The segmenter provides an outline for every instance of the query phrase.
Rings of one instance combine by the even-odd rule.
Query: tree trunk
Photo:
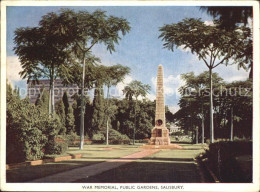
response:
[[[135,104],[134,115],[135,113],[134,122],[133,137],[133,145],[135,145],[135,136],[136,122],[136,112],[137,102],[137,98],[136,96]]]
[[[106,145],[109,145],[109,115],[107,112],[107,116],[106,131]],[[107,110],[109,107],[109,90],[110,86],[108,84],[107,97]]]
[[[201,132],[202,137],[201,135],[202,139],[201,143],[204,144],[204,116],[203,103],[202,105],[202,119],[201,117],[202,123],[201,121],[202,125],[201,123],[202,130],[202,134]]]
[[[198,127],[195,128],[196,134],[196,144],[198,144]]]
[[[85,112],[84,97],[84,88],[85,72],[85,52],[83,55],[83,67],[82,80],[81,95],[81,112],[80,127],[80,144],[79,149],[82,150],[84,145],[84,116]]]
[[[51,102],[52,106],[52,113],[54,116],[55,110],[55,102],[54,89],[54,78],[52,81],[52,88],[51,86],[52,94],[52,104]]]
[[[48,106],[49,115],[51,115],[51,105],[52,101],[51,103],[52,97],[52,92],[51,88],[51,84],[50,82],[49,96],[49,108]]]
[[[107,118],[107,120],[106,127],[107,125],[106,132],[106,145],[109,145],[109,137],[108,139],[109,135],[109,125],[108,127],[109,122]]]
[[[202,116],[202,144],[204,144],[204,116]]]
[[[210,143],[214,143],[214,130],[213,115],[213,90],[212,86],[213,88],[212,83],[212,68],[209,68],[209,72],[210,84]]]
[[[50,114],[53,118],[55,110],[54,103],[55,105],[54,100],[54,77],[53,70],[55,69],[52,69],[50,73],[50,82],[49,97],[49,116]]]
[[[231,107],[231,129],[230,136],[230,140],[233,141],[233,107]]]

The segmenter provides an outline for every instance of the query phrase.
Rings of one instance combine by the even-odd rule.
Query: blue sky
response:
[[[180,74],[191,72],[198,74],[208,69],[203,62],[198,60],[197,57],[186,50],[178,49],[173,52],[163,48],[163,42],[157,37],[160,35],[159,28],[166,24],[176,23],[188,17],[199,18],[206,22],[210,22],[212,17],[199,10],[199,7],[177,6],[140,6],[122,7],[118,6],[114,7],[105,6],[101,7],[66,7],[76,10],[85,10],[92,12],[98,9],[107,11],[107,14],[125,18],[129,21],[131,28],[130,32],[124,36],[116,47],[116,52],[110,54],[103,45],[98,45],[93,48],[93,53],[101,59],[102,64],[107,65],[119,64],[127,66],[131,68],[131,74],[126,78],[124,82],[120,83],[115,89],[122,98],[121,89],[132,80],[138,80],[153,87],[147,98],[155,99],[155,89],[157,66],[162,63],[164,69],[165,101],[172,111],[176,111],[179,97],[177,90],[183,83],[180,78]],[[12,50],[14,46],[13,41],[15,29],[19,27],[30,27],[37,26],[42,16],[50,11],[57,12],[61,7],[7,7],[7,78],[12,84],[18,86],[23,89],[26,89],[26,82],[20,78],[18,74],[21,69],[18,58]],[[225,81],[244,80],[248,77],[248,72],[242,69],[238,70],[236,66],[218,66],[215,70]]]

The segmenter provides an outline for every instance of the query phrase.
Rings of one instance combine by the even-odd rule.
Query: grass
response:
[[[145,183],[196,183],[200,182],[200,178],[193,158],[203,151],[204,146],[200,145],[194,145],[182,144],[183,149],[179,150],[162,150],[159,152],[134,162],[126,164],[116,168],[88,178],[75,181],[81,183]]]
[[[203,145],[180,144],[184,148],[180,150],[162,150],[157,153],[131,163],[129,163],[94,176],[87,179],[82,179],[74,182],[98,182],[105,183],[103,182],[120,183],[124,182],[133,183],[148,183],[167,182],[172,183],[185,182],[189,183],[200,182],[200,179],[196,169],[196,165],[194,163],[193,158],[203,151]],[[85,145],[83,150],[80,150],[76,147],[70,147],[66,154],[82,154],[82,159],[75,159],[59,162],[54,162],[41,165],[24,167],[16,168],[18,169],[7,170],[7,182],[27,182],[31,180],[66,171],[76,168],[90,165],[117,158],[131,154],[143,150],[137,147],[143,144],[136,144],[135,146],[131,145]],[[115,161],[110,163],[116,163]]]
[[[76,147],[71,147],[63,156],[75,154],[82,154],[82,159],[75,159],[59,162],[53,162],[42,165],[21,167],[14,169],[6,170],[7,182],[25,182],[50,175],[80,167],[94,164],[109,160],[115,158],[117,158],[140,151],[137,145],[133,146],[129,145],[108,145],[110,146],[102,145],[85,145],[83,150],[80,150]]]

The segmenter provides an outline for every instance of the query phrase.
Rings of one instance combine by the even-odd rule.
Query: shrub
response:
[[[46,149],[46,154],[51,155],[58,155],[63,154],[67,151],[68,147],[68,144],[65,142],[54,142],[56,141],[52,142],[48,145],[47,151]]]
[[[7,105],[7,125],[6,129],[7,135],[7,163],[16,163],[28,160],[34,160],[39,159],[43,157],[44,153],[43,147],[47,141],[47,137],[45,133],[44,126],[48,118],[48,114],[45,113],[36,108],[34,105],[30,104],[27,99],[21,100],[14,97],[9,97]]]
[[[204,157],[208,158],[208,162],[210,167],[212,170],[222,182],[252,182],[250,181],[245,179],[243,174],[236,160],[236,157],[244,155],[251,155],[252,157],[252,142],[250,141],[218,141],[220,142],[213,143],[209,145],[209,148],[204,155]]]
[[[80,139],[78,135],[74,132],[69,132],[71,133],[66,136],[67,138],[66,139],[69,147],[70,146],[75,146],[77,143],[78,145],[77,140],[79,140]]]
[[[117,131],[113,129],[110,129],[109,132],[109,143],[112,144],[130,144],[130,140],[128,136],[120,133],[120,132]]]
[[[143,139],[135,140],[136,143],[149,143],[149,140],[150,139],[147,138]]]
[[[99,132],[98,132],[92,136],[92,140],[99,141],[105,142],[103,141],[105,141],[105,137],[103,133]]]

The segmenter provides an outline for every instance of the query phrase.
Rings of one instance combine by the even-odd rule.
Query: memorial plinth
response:
[[[158,66],[157,77],[156,96],[156,104],[155,123],[155,127],[152,129],[151,136],[150,140],[148,145],[142,146],[145,148],[154,148],[165,149],[178,148],[182,148],[182,147],[176,144],[171,144],[169,134],[169,132],[166,126],[165,111],[164,95],[163,80],[163,67],[164,66],[160,65]]]

